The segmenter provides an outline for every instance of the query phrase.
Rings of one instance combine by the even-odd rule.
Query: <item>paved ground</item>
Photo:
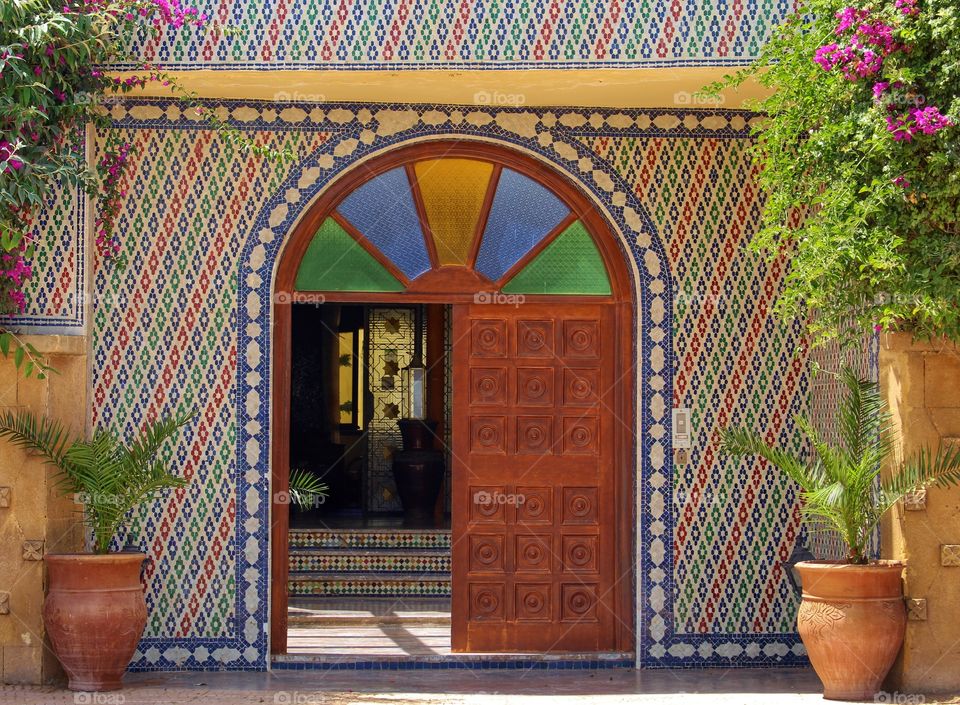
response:
[[[97,694],[73,693],[62,689],[12,686],[0,688],[0,703],[14,705],[178,705],[182,703],[209,705],[371,705],[406,705],[414,703],[462,703],[472,705],[607,705],[664,703],[698,705],[785,705],[823,703],[815,675],[806,669],[761,670],[636,671],[624,670],[567,672],[542,670],[505,672],[450,670],[440,671],[343,672],[200,673],[130,674],[124,691]],[[958,699],[891,694],[875,701],[906,705],[939,702],[960,703]]]

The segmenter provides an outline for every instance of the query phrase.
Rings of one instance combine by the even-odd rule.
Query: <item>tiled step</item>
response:
[[[289,555],[289,569],[291,574],[303,572],[413,573],[434,573],[449,574],[451,569],[451,558],[449,550],[423,549],[293,549]]]
[[[291,529],[289,533],[289,549],[301,548],[358,549],[449,549],[451,545],[451,535],[449,530],[400,530],[378,529],[342,530],[318,529]]]
[[[449,596],[451,592],[451,581],[449,575],[396,574],[382,573],[367,575],[333,572],[292,573],[287,584],[290,596],[395,596],[399,597],[414,596]]]

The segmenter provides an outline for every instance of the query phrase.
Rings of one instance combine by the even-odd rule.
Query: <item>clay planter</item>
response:
[[[880,561],[867,565],[853,565],[829,561],[809,561],[796,564],[802,582],[803,598],[798,614],[798,629],[811,662],[824,687],[824,698],[836,700],[873,700],[899,651],[905,635],[906,615],[902,592],[901,575],[904,564],[896,561]]]
[[[70,690],[91,691],[115,690],[121,688],[121,679],[132,657],[146,623],[147,614],[143,588],[140,581],[140,569],[147,555],[140,553],[116,553],[102,555],[80,554],[46,555],[44,560],[47,567],[48,593],[44,607],[44,622],[55,653],[67,674]]]

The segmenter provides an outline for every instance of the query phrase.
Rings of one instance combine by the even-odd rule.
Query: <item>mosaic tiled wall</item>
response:
[[[32,261],[33,274],[26,287],[27,307],[23,314],[12,319],[10,325],[23,332],[82,334],[84,325],[85,219],[86,196],[79,188],[56,189],[36,215],[31,234],[36,246],[36,254]]]
[[[637,285],[638,438],[637,443],[638,659],[648,666],[757,665],[799,662],[804,656],[790,623],[794,605],[779,564],[791,551],[798,521],[793,496],[778,476],[753,463],[733,464],[716,457],[714,429],[728,422],[753,423],[780,442],[796,444],[789,416],[803,406],[808,382],[803,360],[792,358],[799,330],[774,322],[770,310],[784,274],[783,262],[767,265],[743,249],[760,210],[745,152],[751,115],[737,112],[498,110],[437,106],[224,104],[220,115],[274,143],[292,143],[303,161],[281,166],[245,158],[183,114],[177,103],[133,102],[114,108],[115,126],[139,147],[134,179],[120,225],[131,264],[123,274],[97,271],[96,288],[117,293],[94,310],[94,421],[128,429],[164,409],[196,407],[201,413],[175,458],[192,480],[190,487],[144,513],[139,540],[154,558],[147,578],[151,617],[135,668],[263,668],[267,657],[270,323],[271,276],[283,239],[317,193],[359,160],[411,140],[450,136],[501,143],[533,154],[581,185],[613,223]],[[696,435],[689,465],[673,468],[670,441],[670,404],[692,408]]]
[[[176,664],[179,640],[194,639],[197,663],[256,661],[265,643],[252,638],[255,650],[242,655],[234,646],[237,632],[252,628],[238,619],[237,603],[245,597],[243,584],[238,584],[238,569],[267,547],[250,538],[257,532],[252,522],[237,523],[238,505],[250,500],[238,494],[237,431],[237,299],[238,257],[260,210],[278,190],[291,167],[246,156],[208,131],[131,129],[123,136],[134,145],[131,178],[124,188],[130,195],[117,223],[128,264],[124,270],[97,268],[94,289],[111,294],[97,297],[92,316],[94,368],[92,421],[96,425],[110,425],[129,434],[150,417],[195,408],[199,413],[171,461],[176,470],[192,480],[189,486],[143,512],[134,528],[135,542],[153,558],[146,571],[149,616],[139,660],[145,664],[158,659],[155,643],[166,644],[165,659]],[[264,142],[278,147],[289,145],[302,157],[316,149],[330,136],[323,131],[263,133]]]
[[[801,325],[785,326],[770,315],[782,283],[786,262],[765,266],[747,248],[760,214],[761,203],[744,141],[709,139],[645,139],[600,137],[587,140],[593,149],[613,165],[633,187],[657,225],[667,247],[674,281],[674,406],[690,408],[695,432],[689,464],[674,469],[673,497],[675,602],[673,611],[678,633],[709,633],[792,632],[797,602],[780,562],[788,560],[800,527],[795,492],[777,471],[756,463],[735,463],[718,456],[715,432],[728,425],[746,425],[765,431],[769,440],[797,450],[802,446],[791,419],[805,408],[808,383],[805,357],[792,355],[800,342]]]
[[[255,0],[199,0],[195,5],[232,31],[228,33],[183,31],[157,37],[145,36],[131,44],[131,52],[170,69],[213,68],[317,68],[326,69],[419,68],[627,67],[681,65],[740,64],[755,56],[770,34],[770,30],[795,7],[793,0],[766,0],[762,2],[659,2],[624,0],[389,0],[374,2],[354,0]]]

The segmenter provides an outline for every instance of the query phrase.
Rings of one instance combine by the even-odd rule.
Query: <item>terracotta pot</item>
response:
[[[132,657],[146,623],[147,611],[139,573],[146,554],[133,552],[100,555],[82,554],[46,555],[44,560],[47,567],[48,593],[44,607],[44,622],[55,653],[67,674],[70,690],[93,691],[121,689],[121,679]]]
[[[853,565],[829,561],[809,561],[796,564],[802,581],[803,597],[797,619],[799,632],[812,664],[824,687],[824,698],[836,700],[872,700],[893,664],[904,639],[906,623],[906,612],[902,593],[901,574],[905,564],[897,561],[880,561],[865,565]]]

